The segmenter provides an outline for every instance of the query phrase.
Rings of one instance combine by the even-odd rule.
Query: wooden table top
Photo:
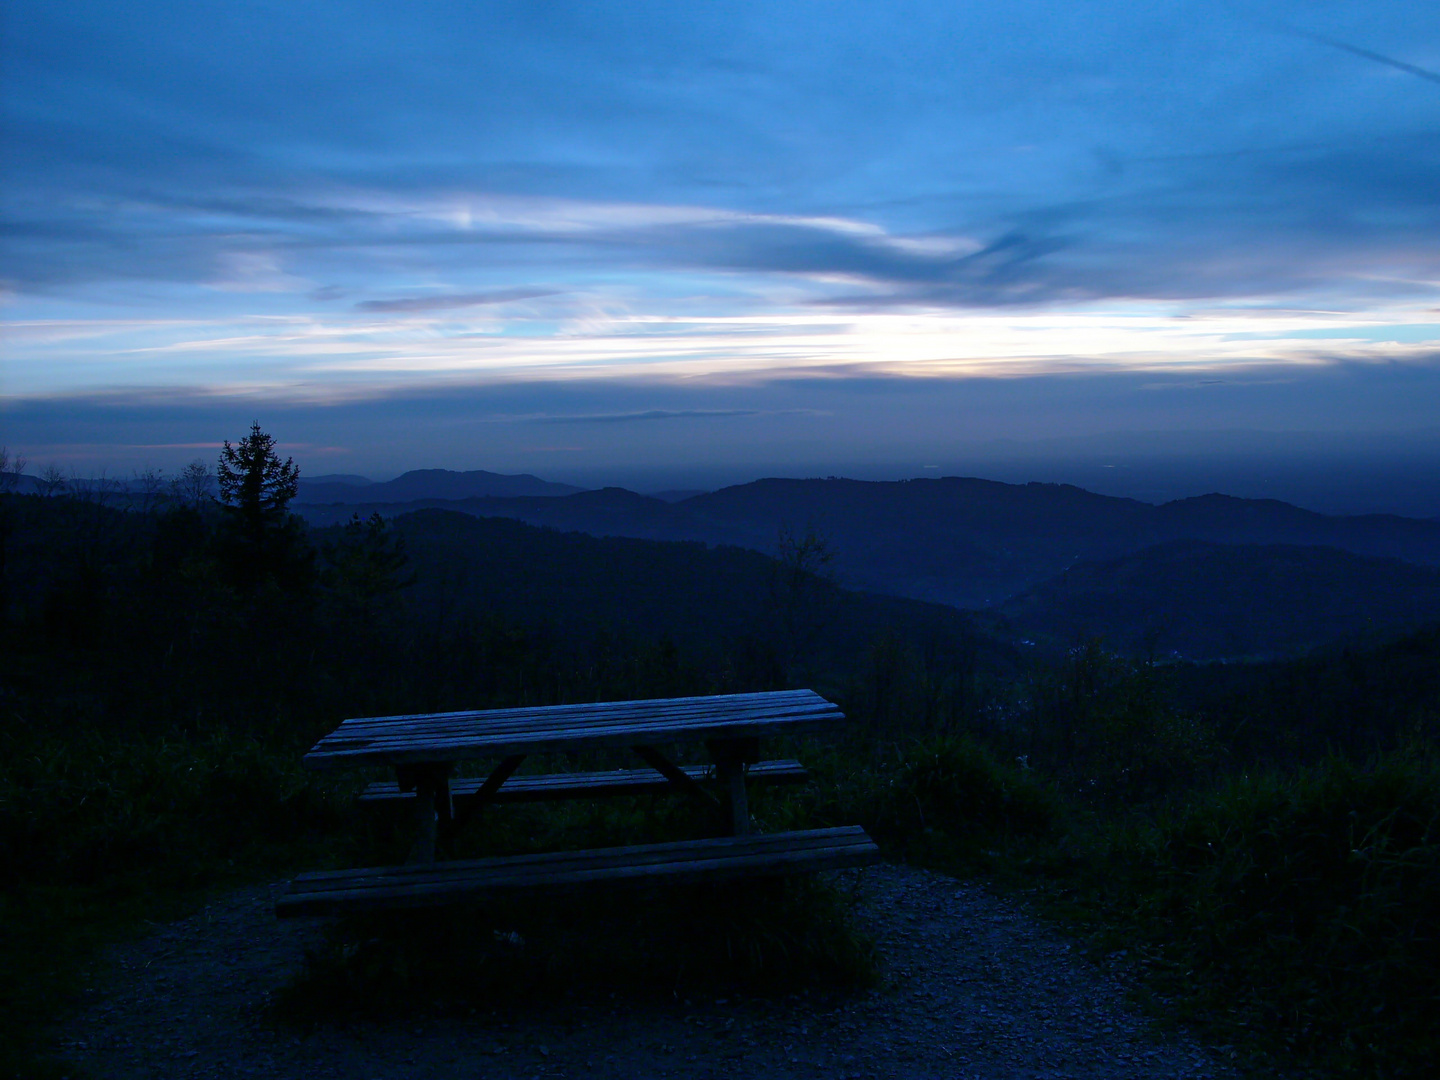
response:
[[[321,770],[364,766],[408,764],[607,747],[623,747],[695,740],[748,738],[813,730],[844,719],[839,707],[807,689],[755,693],[349,719],[319,741],[303,758],[306,768]]]

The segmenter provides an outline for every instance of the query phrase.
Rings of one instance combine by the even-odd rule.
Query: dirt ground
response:
[[[303,965],[305,949],[320,944],[324,925],[314,920],[276,920],[272,911],[282,884],[233,892],[186,920],[113,948],[82,1009],[53,1032],[55,1050],[92,1077],[283,1078],[343,1077],[358,1080],[551,1077],[804,1078],[924,1078],[1058,1080],[1062,1078],[1230,1078],[1238,1075],[1221,1055],[1182,1033],[1161,1030],[1129,1005],[1119,981],[1080,957],[1068,940],[1014,903],[973,884],[905,866],[883,865],[857,871],[862,919],[879,944],[886,974],[879,990],[829,995],[814,991],[781,999],[563,1001],[537,1008],[390,1024],[323,1027],[306,1035],[275,1024],[265,1016],[268,997]]]

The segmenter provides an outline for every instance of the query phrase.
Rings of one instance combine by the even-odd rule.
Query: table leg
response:
[[[727,803],[730,814],[729,830],[731,835],[741,836],[751,834],[752,824],[748,809],[748,799],[745,786],[745,764],[737,761],[717,762],[717,778],[726,794]]]
[[[725,793],[730,816],[729,827],[730,834],[738,836],[748,835],[754,830],[748,807],[748,797],[745,784],[745,764],[759,760],[757,739],[738,739],[733,740],[712,740],[707,744],[716,766],[717,777]]]
[[[449,786],[449,776],[454,766],[450,763],[423,763],[396,767],[397,778],[401,791],[413,790],[417,793],[414,805],[414,837],[407,859],[407,863],[426,863],[435,861],[437,836],[443,831],[448,834],[453,814]]]

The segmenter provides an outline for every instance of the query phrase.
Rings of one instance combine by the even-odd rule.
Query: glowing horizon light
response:
[[[1043,312],[789,312],[697,316],[623,313],[603,316],[600,302],[548,333],[535,333],[528,317],[422,313],[266,316],[227,320],[27,320],[9,324],[8,396],[64,394],[102,383],[111,388],[173,386],[222,392],[279,392],[331,379],[341,400],[427,382],[541,380],[578,377],[726,383],[863,374],[905,378],[1006,378],[1086,372],[1219,372],[1270,366],[1306,367],[1335,362],[1430,362],[1440,344],[1440,325],[1426,309],[1396,307],[1360,313],[1281,308],[1234,308],[1150,302]],[[115,369],[109,379],[94,372]]]

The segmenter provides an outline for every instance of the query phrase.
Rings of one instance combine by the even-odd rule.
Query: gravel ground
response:
[[[394,1078],[625,1077],[730,1078],[1081,1078],[1227,1078],[1239,1075],[1220,1057],[1183,1034],[1160,1031],[1126,1003],[1121,984],[1077,955],[1070,942],[1017,905],[972,884],[904,866],[883,865],[860,871],[861,917],[879,944],[886,968],[882,989],[832,997],[814,993],[781,999],[565,1003],[507,1014],[324,1028],[303,1036],[266,1021],[263,1011],[268,996],[302,965],[305,948],[320,943],[324,928],[315,920],[275,920],[271,907],[282,885],[239,890],[183,921],[116,948],[82,1010],[54,1032],[55,1050],[94,1077]]]

